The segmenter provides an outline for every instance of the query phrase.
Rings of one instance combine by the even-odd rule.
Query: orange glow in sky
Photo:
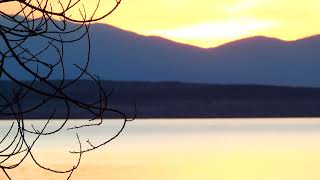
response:
[[[285,40],[294,40],[320,33],[320,23],[318,23],[320,16],[319,10],[320,4],[320,0],[306,0],[302,1],[298,0],[204,0],[200,1],[192,0],[122,0],[121,4],[115,13],[102,21],[120,28],[138,33],[144,35],[154,35],[159,36],[183,43],[191,44],[202,47],[214,47],[231,41],[253,36],[261,35],[278,38]],[[115,4],[115,0],[103,0],[98,15]],[[94,1],[83,1],[89,12],[95,5]],[[77,16],[77,11],[73,16]]]

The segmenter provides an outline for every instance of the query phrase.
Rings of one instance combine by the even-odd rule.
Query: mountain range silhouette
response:
[[[160,37],[150,36],[144,36],[108,25],[102,24],[94,24],[90,26],[91,50],[91,61],[89,65],[89,70],[95,74],[99,75],[102,80],[131,81],[150,81],[154,82],[165,81],[174,81],[192,83],[225,84],[249,84],[272,85],[289,86],[320,87],[320,35],[289,42],[278,39],[260,36],[234,41],[215,48],[210,48],[206,49],[171,41]],[[67,69],[66,78],[71,79],[80,71],[72,66],[76,63],[83,66],[86,59],[87,41],[83,40],[72,44],[65,44],[65,61]],[[29,80],[27,74],[17,69],[14,63],[6,62],[5,67],[11,72],[13,72],[18,79]],[[28,46],[35,49],[41,47],[41,40],[34,39]],[[54,51],[49,51],[42,55],[52,62],[56,56]],[[53,75],[53,79],[59,79],[59,75]],[[4,48],[1,44],[0,48]]]

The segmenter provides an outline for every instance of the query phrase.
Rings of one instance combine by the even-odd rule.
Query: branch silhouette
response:
[[[123,113],[116,109],[109,108],[108,99],[112,93],[107,93],[103,87],[99,78],[88,70],[91,52],[90,29],[91,24],[108,16],[116,10],[120,4],[122,0],[115,0],[113,7],[102,15],[96,16],[97,12],[101,7],[100,0],[97,0],[95,8],[92,13],[88,15],[85,4],[80,0],[0,0],[0,4],[15,3],[20,6],[15,13],[10,13],[0,9],[0,79],[11,83],[10,87],[0,89],[0,115],[15,120],[7,121],[10,125],[9,129],[0,140],[1,146],[5,142],[9,142],[4,147],[0,146],[0,167],[8,179],[12,179],[8,171],[17,168],[27,157],[31,157],[34,163],[40,168],[50,172],[67,174],[69,180],[73,173],[78,167],[81,161],[82,154],[94,150],[107,144],[119,136],[124,129],[127,123],[136,118],[130,119]],[[94,144],[90,139],[87,140],[88,148],[84,147],[77,132],[75,133],[79,146],[78,150],[74,151],[70,151],[70,155],[78,155],[78,160],[73,166],[68,169],[62,170],[57,170],[41,164],[34,156],[33,148],[40,137],[53,135],[65,128],[69,131],[76,131],[80,129],[91,127],[97,127],[103,125],[103,118],[105,113],[115,113],[121,116],[123,120],[120,128],[113,136],[98,144]],[[79,73],[71,79],[66,78],[66,74],[69,69],[66,66],[65,45],[69,46],[81,40],[86,40],[87,44],[87,51],[85,57],[85,61],[82,65],[78,64],[73,64],[72,68],[77,69]],[[80,80],[85,78],[89,79],[95,84],[97,97],[89,102],[85,100],[72,97],[67,91]],[[48,113],[46,122],[39,130],[33,125],[27,128],[25,116],[30,113],[35,112],[45,106],[50,106]],[[71,112],[71,108],[76,108],[88,112],[92,117],[84,124],[66,128],[67,121],[70,121]],[[49,104],[54,102],[59,102],[60,109],[65,109],[64,115],[61,125],[53,129],[48,128],[50,123],[57,113],[57,109]],[[17,71],[25,73],[27,78],[32,80],[26,81],[22,80],[15,76]],[[32,96],[36,96],[39,101],[32,105],[28,104],[28,99]],[[35,48],[30,46],[35,39],[41,39],[42,44]],[[73,12],[79,12],[81,19],[77,19],[71,16]],[[10,70],[6,64],[14,65],[15,71]],[[28,136],[34,135],[34,137],[30,143]],[[49,53],[54,56],[49,59],[47,53]],[[59,80],[51,81],[58,78]]]

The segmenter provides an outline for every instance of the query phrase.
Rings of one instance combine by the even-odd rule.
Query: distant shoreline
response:
[[[188,83],[170,82],[131,82],[109,81],[103,81],[102,86],[109,92],[114,89],[112,95],[109,99],[109,107],[122,111],[130,117],[134,116],[134,103],[137,107],[137,118],[145,119],[186,118],[279,118],[302,117],[320,117],[320,88],[287,87],[260,85],[217,85]],[[82,80],[68,90],[69,94],[75,98],[87,101],[96,95],[93,89],[88,88],[94,82]],[[59,109],[59,102],[52,102],[48,106],[40,109],[36,112],[29,113],[24,115],[24,119],[46,119],[48,111],[53,107],[57,107],[57,113],[54,119],[60,119],[65,117],[65,113],[63,109]],[[84,119],[91,118],[88,113],[71,108],[70,119]],[[6,81],[1,81],[0,87],[9,94],[12,85]],[[36,95],[29,97],[24,106],[35,103],[40,100]],[[121,118],[112,114],[105,114],[104,118]],[[8,119],[11,117],[5,116],[0,116],[0,119]]]

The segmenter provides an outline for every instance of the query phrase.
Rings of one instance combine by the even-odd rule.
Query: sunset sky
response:
[[[320,16],[319,10],[320,0],[306,0],[302,1],[294,0],[203,0],[201,1],[191,0],[123,0],[121,4],[115,13],[102,21],[103,23],[107,23],[121,28],[127,30],[136,32],[145,35],[154,35],[161,36],[176,41],[203,47],[213,47],[235,40],[247,37],[259,35],[274,37],[286,40],[293,40],[320,33],[320,23],[318,23]],[[115,4],[115,0],[103,0],[101,6],[99,13],[101,13]],[[86,7],[95,7],[95,1],[83,1]]]
[[[109,20],[105,20],[113,25],[129,30],[148,35],[159,35],[177,41],[204,47],[210,47],[219,45],[234,40],[246,37],[260,35],[275,37],[287,40],[293,40],[320,33],[320,23],[318,23],[320,16],[319,9],[320,1],[316,0],[306,0],[302,1],[296,0],[204,0],[200,1],[192,0],[153,0],[149,1],[141,0],[126,0],[115,14],[111,16]]]

